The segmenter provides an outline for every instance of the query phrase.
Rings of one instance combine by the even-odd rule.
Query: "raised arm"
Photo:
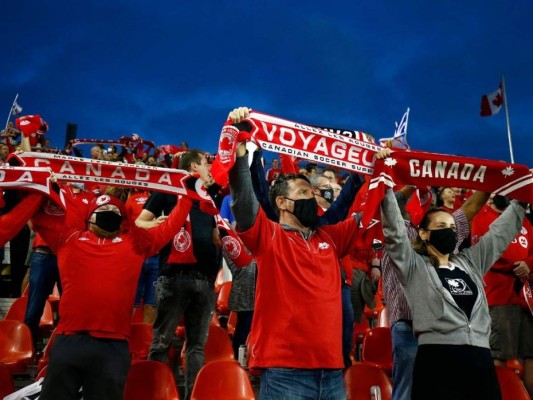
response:
[[[384,237],[384,245],[385,249],[393,263],[399,272],[398,276],[402,284],[406,286],[412,273],[412,268],[414,267],[416,254],[412,248],[407,233],[404,220],[392,189],[388,189],[384,198],[381,204],[382,224]]]
[[[503,213],[490,225],[490,229],[486,234],[482,236],[479,242],[469,248],[462,251],[458,257],[465,257],[469,258],[472,265],[483,275],[488,271],[520,231],[525,213],[525,204],[517,201],[513,200]]]
[[[28,221],[40,207],[43,202],[44,196],[38,193],[29,193],[23,197],[19,203],[6,214],[0,216],[0,246],[4,246],[6,242],[13,238],[24,226]]]

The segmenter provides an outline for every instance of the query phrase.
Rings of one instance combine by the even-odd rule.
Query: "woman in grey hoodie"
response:
[[[385,248],[393,261],[398,278],[406,295],[413,317],[413,328],[419,343],[414,369],[412,399],[502,399],[489,347],[490,319],[487,302],[483,288],[483,276],[500,256],[519,232],[525,212],[525,204],[514,201],[491,226],[490,231],[475,245],[453,255],[457,240],[454,219],[448,212],[440,210],[430,210],[423,219],[419,227],[419,239],[412,245],[407,236],[404,222],[392,190],[388,189],[381,206]],[[377,158],[387,157],[385,152]]]

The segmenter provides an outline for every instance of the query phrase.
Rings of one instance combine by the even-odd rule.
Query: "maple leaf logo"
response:
[[[219,146],[221,150],[226,151],[231,151],[233,143],[233,141],[231,137],[227,136],[223,136],[220,141]]]
[[[500,92],[498,92],[491,101],[494,106],[499,107],[503,104],[503,98]]]
[[[384,162],[386,166],[392,167],[396,165],[397,164],[397,160],[392,158],[388,158],[384,160],[386,161]]]
[[[502,174],[506,177],[512,176],[515,172],[511,165],[506,167],[506,168],[502,170]]]

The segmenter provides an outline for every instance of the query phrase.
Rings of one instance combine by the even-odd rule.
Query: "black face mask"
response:
[[[319,189],[320,193],[320,196],[324,198],[327,202],[331,204],[333,202],[334,198],[334,190],[332,189]]]
[[[457,233],[451,228],[445,228],[441,229],[430,230],[431,233],[429,239],[429,243],[435,247],[441,254],[451,254],[454,250],[457,244]]]
[[[507,197],[499,195],[495,195],[492,201],[494,205],[497,209],[502,211],[506,209],[510,204],[510,199]]]
[[[314,197],[307,199],[300,199],[296,200],[285,197],[285,198],[294,202],[294,212],[287,211],[294,215],[304,227],[310,228],[314,229],[318,223],[318,205]]]
[[[115,232],[119,230],[122,222],[122,216],[113,211],[103,211],[95,213],[95,220],[94,224],[105,231],[110,232]]]

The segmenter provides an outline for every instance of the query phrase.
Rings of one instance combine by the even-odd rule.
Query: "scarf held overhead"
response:
[[[105,161],[53,154],[26,152],[15,156],[24,167],[48,167],[54,172],[58,180],[77,182],[92,182],[107,185],[158,191],[178,195],[184,195],[196,200],[213,201],[206,191],[200,180],[190,175],[187,171],[147,166],[141,166],[130,164]]]
[[[234,164],[237,146],[240,142],[251,140],[264,150],[283,154],[353,171],[364,174],[372,174],[374,153],[378,151],[380,147],[370,142],[363,132],[342,130],[338,129],[331,132],[331,128],[319,128],[283,119],[258,112],[252,111],[249,117],[239,124],[232,124],[229,120],[223,128],[220,136],[218,153],[212,168],[212,174],[216,182],[222,186],[226,186],[228,182],[228,172]],[[349,131],[349,135],[342,134]]]
[[[365,212],[362,221],[364,225],[369,223],[379,212],[379,205],[384,196],[385,190],[398,185],[449,187],[467,188],[501,195],[527,203],[533,203],[533,178],[529,168],[523,165],[480,159],[432,153],[412,151],[397,151],[392,153],[390,157],[384,160],[377,160],[374,166],[374,173],[370,181],[365,206]]]

